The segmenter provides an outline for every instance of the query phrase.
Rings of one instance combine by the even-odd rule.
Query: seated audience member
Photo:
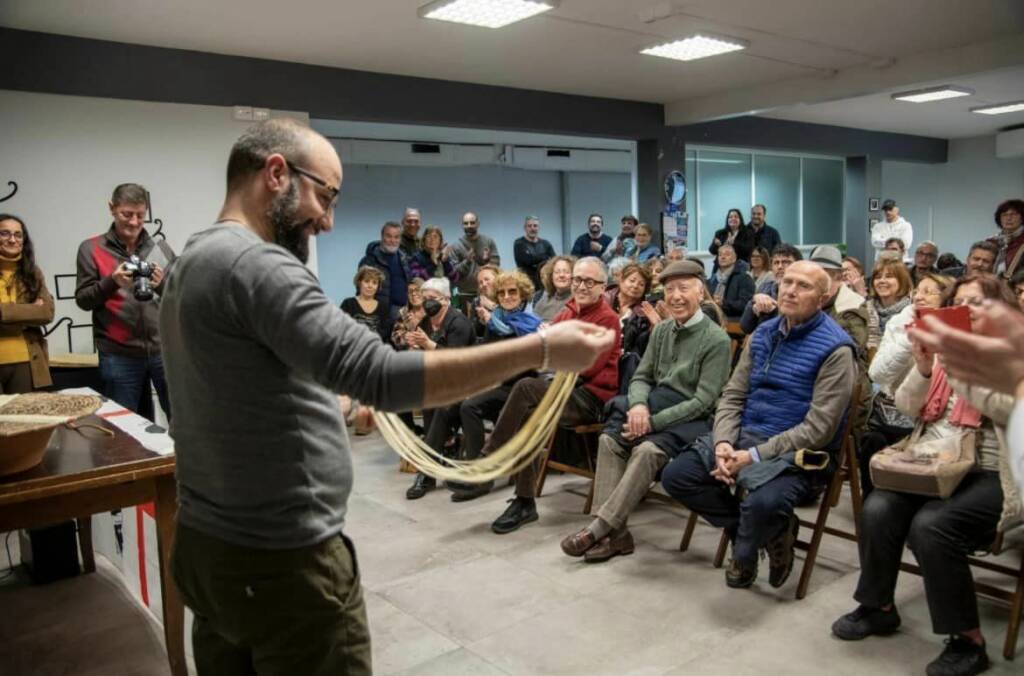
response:
[[[942,275],[951,276],[950,271],[962,268],[963,264],[952,252],[947,252],[939,255],[936,265]]]
[[[528,276],[535,288],[541,288],[540,268],[549,260],[556,256],[555,250],[549,241],[539,236],[540,223],[537,216],[526,216],[524,223],[524,236],[515,240],[513,248],[515,265]]]
[[[643,264],[654,258],[661,257],[661,251],[659,247],[652,242],[653,230],[647,223],[640,223],[635,230],[635,237],[636,247],[633,258],[639,263]]]
[[[485,333],[487,324],[490,319],[491,313],[497,306],[493,285],[497,276],[501,271],[496,266],[488,265],[479,268],[476,274],[476,281],[477,295],[473,300],[470,307],[474,333],[478,339],[482,339]]]
[[[473,295],[478,293],[478,288],[476,284],[478,270],[489,265],[499,269],[501,263],[500,254],[494,240],[490,237],[479,232],[480,219],[474,212],[466,212],[462,218],[462,223],[464,235],[452,246],[451,251],[456,270],[459,276],[458,291],[465,295]]]
[[[549,322],[560,312],[571,297],[571,290],[572,268],[576,260],[570,256],[555,256],[544,264],[541,269],[540,274],[543,289],[534,296],[533,303],[533,310],[544,322]]]
[[[466,316],[450,305],[451,296],[450,285],[446,278],[431,278],[422,285],[423,306],[425,317],[417,328],[406,335],[407,344],[413,349],[430,351],[439,349],[470,346],[475,343],[472,325]],[[459,419],[459,404],[429,410],[424,412],[425,442],[438,452],[443,452],[447,441]],[[436,487],[436,480],[422,473],[417,473],[414,483],[406,492],[406,497],[411,500],[421,498],[429,491]]]
[[[906,257],[906,245],[902,239],[898,237],[891,237],[885,241],[884,251],[888,251],[898,255],[901,261]]]
[[[602,233],[603,227],[603,218],[600,214],[594,213],[588,217],[588,231],[577,238],[571,250],[571,255],[577,259],[590,256],[602,257],[612,241],[612,237]]]
[[[402,228],[398,223],[388,221],[384,224],[381,231],[381,239],[369,243],[358,267],[370,266],[379,270],[384,275],[377,292],[377,299],[384,305],[388,307],[391,317],[397,317],[400,309],[408,303],[407,294],[408,283],[413,277],[409,264],[409,256],[400,248]]]
[[[870,458],[877,452],[911,434],[915,421],[898,410],[895,404],[895,392],[913,365],[910,342],[907,333],[907,325],[914,320],[916,310],[920,308],[937,308],[943,305],[951,292],[954,279],[929,273],[922,276],[913,293],[913,303],[888,321],[877,352],[871,362],[868,373],[871,380],[879,389],[874,397],[867,429],[861,440],[858,451],[862,492],[865,497],[873,488],[869,471]]]
[[[868,299],[869,321],[869,331],[868,348],[877,348],[889,320],[910,305],[912,288],[910,277],[902,260],[892,257],[887,257],[883,253],[876,262],[871,279],[871,293]]]
[[[938,274],[938,269],[935,265],[938,255],[938,247],[934,242],[926,240],[917,246],[914,255],[914,260],[912,264],[907,267],[911,277],[912,284],[915,288],[922,277],[928,274]]]
[[[650,259],[644,263],[644,267],[652,281],[651,288],[647,300],[654,302],[662,297],[663,288],[659,278],[666,265],[666,260],[662,257],[658,256]],[[654,295],[657,295],[657,299],[651,300]]]
[[[635,239],[635,232],[638,224],[638,220],[635,216],[627,215],[622,217],[620,222],[621,228],[620,233],[609,245],[601,256],[602,260],[607,262],[616,257],[622,257],[634,259],[637,251],[637,245]]]
[[[626,526],[628,516],[648,491],[661,469],[671,458],[701,435],[710,431],[709,418],[728,376],[730,339],[722,329],[707,320],[700,308],[704,268],[691,260],[671,263],[661,275],[671,319],[654,327],[648,348],[630,383],[628,396],[614,397],[605,429],[600,438],[595,483],[593,523],[562,541],[561,548],[568,556],[582,556],[589,562],[604,561],[618,554],[633,553],[633,538]]]
[[[455,268],[451,247],[445,244],[442,231],[437,225],[428,225],[425,229],[420,248],[410,259],[409,264],[410,271],[413,277],[425,280],[436,277],[446,277],[453,286],[459,279],[459,275]]]
[[[1010,282],[1011,290],[1014,294],[1018,304],[1021,309],[1024,309],[1024,270],[1019,270],[1013,277]]]
[[[386,341],[391,332],[390,308],[377,299],[377,292],[384,278],[383,274],[376,268],[369,266],[359,267],[353,281],[358,295],[343,300],[340,307],[355,320]]]
[[[843,281],[848,287],[863,298],[867,298],[868,294],[863,265],[857,258],[850,256],[843,257]]]
[[[755,245],[753,230],[745,224],[742,214],[739,209],[730,209],[727,213],[725,227],[715,232],[713,240],[708,249],[712,255],[717,256],[719,247],[725,244],[733,245],[736,259],[748,262],[750,255]],[[717,269],[717,258],[713,270]]]
[[[621,280],[621,274],[623,269],[634,262],[629,259],[624,257],[615,257],[608,264],[608,272],[611,279],[608,285],[605,293],[606,299],[610,301],[612,293],[618,286]]]
[[[737,317],[741,316],[748,302],[752,300],[755,290],[753,279],[747,274],[749,265],[744,261],[738,260],[733,245],[723,244],[718,249],[716,260],[716,269],[709,280],[708,289],[714,299],[720,306],[727,317]]]
[[[600,422],[604,405],[618,390],[618,365],[621,341],[619,319],[604,299],[603,290],[608,278],[604,264],[597,257],[587,257],[575,262],[572,281],[573,295],[562,313],[555,317],[553,323],[573,319],[591,323],[614,331],[616,335],[613,347],[600,357],[591,368],[579,374],[576,386],[567,402],[560,421],[564,427]],[[514,386],[482,451],[482,455],[488,455],[512,438],[521,428],[542,398],[550,384],[550,379],[542,376],[522,378]],[[537,479],[541,458],[537,458],[514,476],[515,496],[506,510],[491,526],[493,532],[500,534],[509,533],[538,518],[535,501]]]
[[[685,256],[685,249],[681,247],[672,247],[674,248],[669,248],[665,255],[666,262],[669,262],[683,260]]]
[[[917,340],[928,349],[936,351],[941,357],[948,376],[972,385],[977,385],[1016,397],[1005,436],[1009,450],[1009,466],[1016,479],[1018,495],[1024,495],[1024,314],[1010,304],[998,302],[972,308],[978,320],[972,320],[972,333],[956,330],[933,318],[924,318],[922,322],[928,325],[928,331],[911,330]],[[1019,533],[1024,528],[1024,524],[1019,524],[1012,530]]]
[[[755,290],[761,287],[766,282],[775,280],[771,270],[770,255],[765,247],[757,246],[751,253],[749,274],[754,281],[754,286]]]
[[[23,221],[12,214],[0,214],[0,277],[3,283],[0,287],[0,394],[26,393],[52,384],[48,363],[46,341],[42,329],[54,319],[54,299],[47,289],[44,275],[36,263],[33,242]]]
[[[812,470],[822,466],[803,449],[835,451],[841,446],[839,436],[851,396],[856,370],[854,347],[848,335],[820,309],[831,287],[828,275],[815,263],[803,261],[789,265],[779,284],[779,316],[760,325],[751,338],[719,400],[711,435],[703,436],[666,466],[661,482],[669,494],[716,526],[725,529],[733,544],[732,560],[725,575],[728,586],[738,588],[749,587],[757,578],[758,550],[767,549],[770,566],[769,584],[778,588],[790,574],[799,523],[792,508],[812,496],[826,473]],[[736,496],[729,488],[737,483],[746,493]]]
[[[424,317],[422,291],[423,279],[413,278],[407,288],[407,305],[400,309],[399,315],[393,326],[391,336],[391,343],[398,350],[409,349],[406,340],[406,334],[418,327]]]
[[[530,301],[533,291],[532,284],[527,276],[519,270],[501,272],[497,277],[494,284],[498,307],[492,312],[483,341],[487,343],[535,333],[543,320],[532,311]],[[535,373],[529,372],[508,380],[497,387],[463,401],[459,407],[459,414],[464,436],[462,448],[462,459],[475,459],[479,456],[485,440],[484,421],[496,421],[516,382],[521,378]],[[487,494],[493,487],[493,482],[478,484],[447,482],[446,486],[453,491],[451,501],[456,502],[468,501]]]
[[[966,275],[975,274],[995,273],[1000,251],[999,246],[991,240],[982,240],[973,244],[970,249],[965,264],[961,266],[944,270],[944,274],[958,279]]]
[[[996,267],[993,271],[997,271],[1006,279],[1012,278],[1017,271],[1022,269],[1021,260],[1024,255],[1024,213],[1024,200],[1018,199],[1012,199],[1002,202],[996,209],[994,219],[1000,230],[999,234],[987,240],[998,247],[998,255]]]
[[[920,417],[924,425],[921,441],[973,434],[976,440],[977,464],[948,499],[931,498],[875,488],[863,505],[859,544],[861,571],[854,599],[861,605],[834,623],[831,631],[843,640],[859,640],[875,634],[887,634],[896,630],[902,621],[894,604],[894,595],[905,543],[912,550],[920,566],[934,633],[950,636],[942,653],[926,667],[929,676],[978,674],[987,669],[988,663],[968,556],[992,544],[999,529],[1022,516],[1020,499],[1008,470],[1005,429],[1013,404],[1013,397],[949,378],[940,362],[912,335],[914,366],[896,392],[896,405],[907,415]],[[985,300],[1010,300],[1004,283],[993,275],[971,275],[958,281],[951,304],[970,306],[973,326],[981,318],[976,309]]]
[[[622,333],[622,350],[642,356],[649,340],[651,328],[661,320],[654,307],[645,300],[650,288],[650,278],[648,272],[639,264],[631,263],[621,270],[621,281],[617,288],[611,291],[610,305],[620,318]]]
[[[420,249],[421,242],[418,236],[421,223],[421,213],[417,208],[407,207],[404,212],[401,224],[402,226],[400,249],[411,259]]]
[[[777,294],[778,284],[788,266],[795,262],[803,259],[802,253],[794,246],[787,244],[781,244],[772,251],[771,260],[773,279],[764,283],[756,289],[753,298],[747,304],[743,311],[740,321],[741,330],[746,334],[751,334],[761,322],[774,317],[777,307]]]

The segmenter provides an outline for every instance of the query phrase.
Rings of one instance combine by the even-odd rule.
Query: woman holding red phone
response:
[[[843,640],[859,640],[872,635],[892,633],[901,625],[894,603],[894,593],[905,543],[913,551],[921,569],[934,633],[949,635],[945,649],[928,667],[927,673],[978,674],[989,666],[978,615],[977,602],[968,557],[974,551],[990,547],[999,529],[1021,518],[1021,504],[1010,470],[1005,428],[1013,407],[1013,396],[950,379],[933,355],[912,337],[914,366],[895,392],[898,409],[923,421],[921,442],[975,431],[976,465],[948,499],[932,498],[876,488],[865,500],[862,512],[859,547],[861,574],[854,597],[860,606],[833,623],[833,633]],[[1007,285],[993,274],[968,275],[956,283],[950,305],[970,307],[973,324],[981,318],[978,311],[985,299],[1013,301]]]

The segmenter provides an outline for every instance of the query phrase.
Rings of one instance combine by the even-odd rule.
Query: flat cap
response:
[[[702,279],[705,277],[705,273],[704,266],[700,263],[690,260],[671,261],[659,275],[658,281],[663,284],[671,279],[679,277],[698,277]]]

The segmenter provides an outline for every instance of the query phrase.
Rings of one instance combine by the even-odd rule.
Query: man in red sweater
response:
[[[554,318],[553,323],[574,319],[585,321],[614,331],[616,335],[612,348],[598,358],[591,368],[580,373],[574,390],[567,403],[560,420],[560,425],[569,427],[600,422],[605,402],[618,393],[618,363],[621,351],[621,329],[619,317],[603,297],[607,279],[607,268],[598,258],[588,257],[575,262],[571,285],[572,297],[567,303],[565,309]],[[484,456],[500,447],[519,431],[542,398],[550,385],[550,378],[541,376],[520,379],[514,386],[495,424],[493,432],[482,450]],[[539,457],[515,475],[515,497],[505,511],[492,525],[492,530],[499,534],[509,533],[538,518],[535,502],[536,487],[540,462]]]

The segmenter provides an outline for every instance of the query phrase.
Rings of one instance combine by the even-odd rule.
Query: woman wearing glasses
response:
[[[46,288],[43,274],[35,262],[33,243],[24,222],[18,217],[8,214],[0,214],[0,393],[7,394],[28,392],[51,384],[45,339],[40,328],[54,320],[54,300]]]

